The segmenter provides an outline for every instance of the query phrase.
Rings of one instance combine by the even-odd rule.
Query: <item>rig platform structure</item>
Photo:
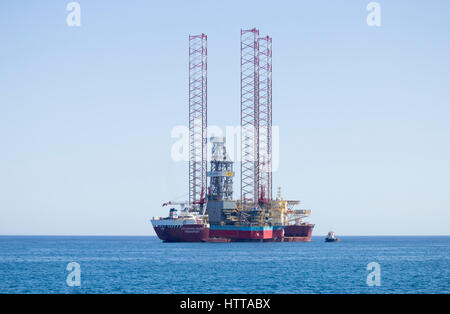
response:
[[[225,137],[211,137],[212,150],[209,171],[207,165],[207,35],[189,35],[189,202],[169,202],[162,205],[181,205],[180,216],[175,208],[170,208],[168,218],[154,217],[151,222],[159,238],[167,242],[217,242],[252,241],[309,242],[314,225],[302,220],[310,215],[311,210],[294,209],[301,201],[283,200],[280,188],[275,199],[273,198],[272,183],[272,39],[269,35],[261,36],[258,29],[254,28],[240,31],[241,41],[240,47],[241,53],[240,116],[241,134],[240,157],[240,198],[236,200],[233,196],[234,163],[227,154]]]

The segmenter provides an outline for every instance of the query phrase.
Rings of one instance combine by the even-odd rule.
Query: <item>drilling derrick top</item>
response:
[[[213,137],[209,140],[212,144],[212,154],[210,164],[210,171],[208,175],[210,178],[210,185],[208,199],[220,201],[225,200],[232,200],[233,192],[233,178],[234,174],[233,169],[233,163],[227,154],[225,144],[225,137]]]

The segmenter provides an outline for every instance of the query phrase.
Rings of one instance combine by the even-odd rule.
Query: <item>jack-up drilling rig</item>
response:
[[[260,37],[258,29],[241,30],[241,151],[240,200],[233,199],[233,180],[234,176],[233,163],[226,150],[226,140],[222,137],[211,137],[212,151],[209,171],[207,171],[206,149],[207,139],[207,38],[205,34],[189,36],[189,198],[189,202],[169,202],[162,205],[181,205],[180,216],[175,208],[171,208],[167,218],[153,217],[152,223],[159,238],[165,241],[202,241],[207,242],[256,241],[286,241],[309,242],[314,225],[303,221],[312,211],[293,208],[301,202],[285,200],[281,197],[280,187],[275,200],[272,195],[272,38],[268,36]]]

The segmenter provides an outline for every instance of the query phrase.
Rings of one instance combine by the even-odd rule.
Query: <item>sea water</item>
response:
[[[368,236],[364,237],[344,236],[341,242],[325,243],[323,236],[313,236],[311,243],[164,243],[155,237],[52,237],[30,236],[0,236],[0,293],[243,293],[247,294],[258,293],[450,293],[450,236],[416,237]],[[70,262],[79,265],[79,283],[70,285],[73,276],[72,269],[67,267]]]

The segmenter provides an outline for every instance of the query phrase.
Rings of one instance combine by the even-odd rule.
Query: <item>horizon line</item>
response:
[[[127,234],[121,235],[119,234],[113,235],[97,234],[99,235],[91,234],[73,234],[69,235],[59,234],[0,234],[0,237],[15,237],[13,236],[20,237],[156,237],[157,239],[157,235],[133,235]],[[351,234],[347,235],[343,234],[337,234],[341,237],[449,237],[450,234],[378,234],[380,235],[374,234],[364,234],[366,235]],[[312,235],[312,237],[318,237],[327,236],[327,234],[320,234],[316,235]]]

